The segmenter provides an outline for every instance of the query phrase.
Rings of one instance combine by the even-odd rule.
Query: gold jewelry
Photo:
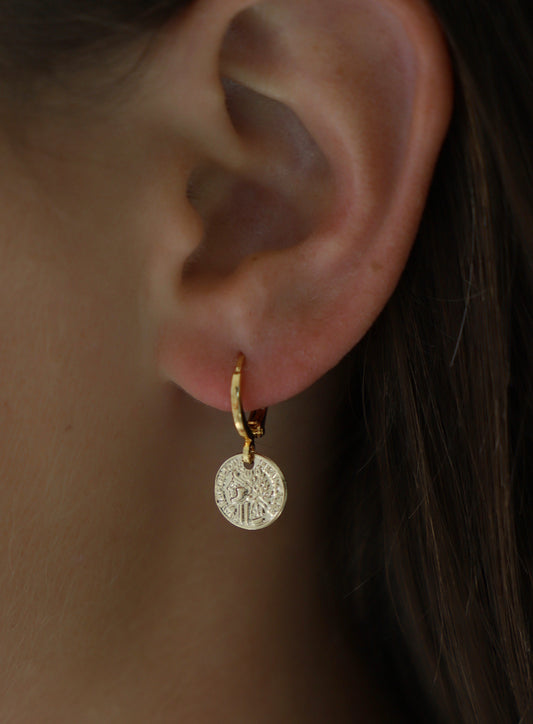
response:
[[[244,446],[242,454],[236,455],[225,461],[218,471],[215,480],[215,498],[217,506],[224,517],[235,526],[248,530],[255,530],[267,527],[281,515],[286,502],[287,494],[286,483],[282,472],[273,461],[255,453],[255,439],[264,436],[267,407],[251,412],[247,421],[241,402],[241,379],[245,358],[241,353],[237,362],[231,383],[231,404],[234,423],[238,433],[244,438]]]

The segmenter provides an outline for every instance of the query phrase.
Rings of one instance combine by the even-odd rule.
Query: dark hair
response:
[[[115,0],[96,2],[89,0],[71,0],[67,3],[56,0],[0,0],[0,69],[4,79],[8,73],[11,81],[11,71],[17,74],[44,75],[58,69],[68,61],[69,64],[98,47],[113,46],[137,35],[154,29],[181,8],[191,4],[190,0]],[[93,65],[95,56],[90,55]]]
[[[354,353],[355,382],[364,392],[355,414],[367,422],[364,430],[355,422],[351,450],[358,450],[356,474],[343,487],[347,534],[352,534],[352,561],[345,591],[355,624],[364,620],[368,652],[380,651],[381,667],[402,678],[402,689],[416,699],[411,680],[420,682],[433,712],[420,708],[420,720],[481,723],[532,721],[531,640],[533,553],[533,393],[532,389],[533,239],[533,182],[529,138],[533,117],[533,26],[529,1],[481,2],[474,0],[431,0],[447,36],[456,75],[455,109],[412,255],[395,294],[373,329]]]
[[[329,572],[343,602],[345,616],[359,643],[412,719],[427,722],[515,722],[533,719],[531,667],[531,613],[533,609],[533,392],[532,388],[533,240],[533,179],[529,140],[533,119],[533,23],[530,0],[431,0],[448,40],[456,76],[455,112],[440,158],[416,243],[397,290],[374,327],[351,354],[352,380],[340,418],[351,420],[351,434],[344,433],[338,460],[335,527],[327,553]],[[56,73],[67,57],[89,58],[94,47],[109,47],[155,29],[189,2],[128,0],[0,0],[0,84]],[[345,511],[339,528],[339,510]]]

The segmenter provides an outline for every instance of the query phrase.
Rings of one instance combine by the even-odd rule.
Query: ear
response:
[[[157,38],[150,54],[152,93],[158,94],[157,113],[187,151],[188,237],[180,252],[161,254],[154,266],[151,293],[158,298],[157,356],[160,373],[204,403],[228,410],[230,379],[239,351],[246,355],[244,402],[247,409],[273,404],[300,392],[329,370],[362,338],[389,299],[402,272],[416,234],[434,168],[449,121],[452,102],[452,76],[446,46],[435,18],[420,0],[270,0],[254,5],[246,0],[198,0]]]

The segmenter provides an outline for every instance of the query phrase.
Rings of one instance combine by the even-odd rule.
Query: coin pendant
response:
[[[215,480],[215,498],[217,506],[224,517],[235,526],[248,530],[255,530],[267,527],[280,516],[285,505],[287,494],[286,484],[283,474],[274,462],[262,456],[255,454],[254,463],[251,469],[246,468],[241,454],[232,457],[225,461],[218,471]]]

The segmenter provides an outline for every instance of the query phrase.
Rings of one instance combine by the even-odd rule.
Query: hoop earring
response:
[[[231,380],[231,404],[234,423],[238,433],[244,438],[243,452],[226,460],[219,469],[215,478],[215,501],[222,515],[233,525],[246,530],[257,530],[267,527],[280,517],[286,502],[287,494],[286,483],[282,472],[273,461],[255,453],[255,439],[263,436],[265,431],[264,426],[268,407],[253,411],[247,421],[241,402],[241,380],[245,357],[241,353]]]

